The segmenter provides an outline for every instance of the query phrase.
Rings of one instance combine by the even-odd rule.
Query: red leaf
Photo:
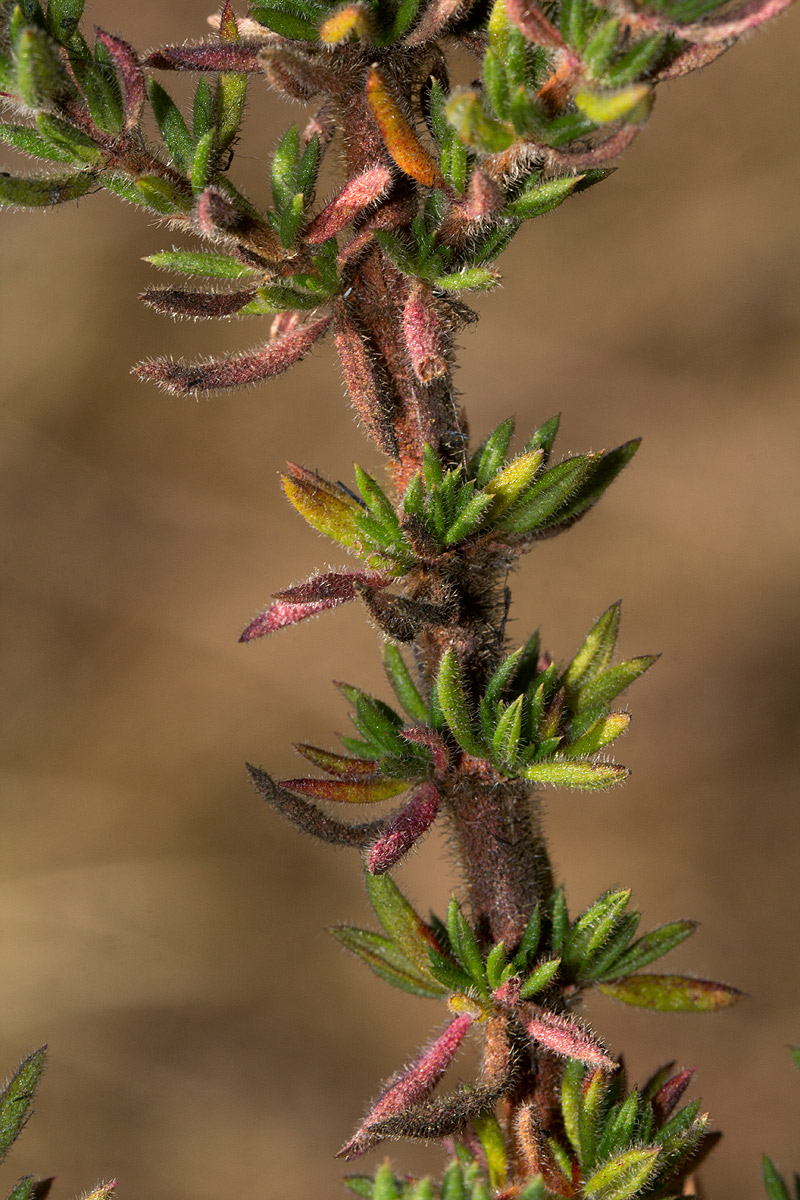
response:
[[[246,354],[235,355],[222,359],[189,364],[166,359],[158,359],[139,365],[134,371],[140,378],[154,382],[175,395],[196,395],[217,390],[253,384],[283,372],[302,358],[325,332],[331,317],[325,316],[300,327],[286,336]]]
[[[370,872],[375,875],[383,874],[398,862],[403,856],[432,825],[437,815],[440,801],[439,793],[433,784],[425,783],[416,792],[408,803],[389,823],[384,831],[370,849],[367,859],[367,865]]]
[[[412,743],[422,745],[430,751],[433,757],[435,778],[440,778],[446,774],[450,766],[450,755],[447,745],[438,733],[428,726],[402,730],[401,735],[403,739]]]
[[[193,46],[166,46],[150,53],[145,61],[146,65],[154,69],[163,70],[224,72],[229,71],[240,72],[259,73],[261,69],[258,56],[261,46],[258,42],[242,41],[236,44],[204,44]]]
[[[111,57],[121,84],[125,113],[125,126],[129,131],[138,125],[145,99],[145,84],[144,75],[135,51],[129,44],[97,27],[96,38],[105,46]]]
[[[303,238],[307,243],[316,244],[323,242],[338,233],[348,224],[366,209],[378,201],[387,191],[392,181],[392,175],[388,168],[377,164],[349,181],[338,195],[315,217],[304,231]]]
[[[260,795],[286,820],[299,831],[329,844],[361,848],[371,843],[383,827],[384,819],[356,825],[348,825],[325,814],[299,796],[279,786],[267,772],[248,764],[248,771]]]
[[[320,574],[311,577],[303,583],[275,592],[276,598],[296,602],[305,602],[319,600],[331,600],[337,603],[353,601],[359,594],[358,587],[381,588],[387,585],[389,577],[378,572],[360,571],[346,571]]]
[[[653,1097],[652,1104],[657,1119],[663,1122],[667,1120],[677,1106],[692,1079],[695,1069],[691,1068],[682,1071],[666,1081]]]
[[[567,49],[560,33],[539,8],[528,0],[507,0],[507,16],[525,36],[529,40],[539,45],[554,49]]]
[[[253,288],[224,293],[194,291],[189,289],[156,288],[146,290],[140,298],[156,311],[179,317],[190,317],[195,319],[220,318],[233,315],[238,312],[255,297],[257,289]]]
[[[280,786],[290,790],[328,801],[339,803],[358,804],[377,803],[407,791],[410,785],[407,780],[391,779],[380,775],[367,781],[330,780],[309,778],[289,779],[280,781]]]
[[[455,1017],[435,1040],[422,1050],[412,1062],[394,1077],[348,1143],[339,1152],[337,1157],[350,1159],[359,1156],[382,1139],[371,1131],[371,1127],[388,1118],[414,1109],[428,1098],[446,1071],[458,1050],[473,1020],[471,1014],[463,1013]]]
[[[425,385],[432,383],[448,373],[448,364],[446,356],[447,341],[445,325],[427,289],[421,286],[414,288],[403,309],[403,328],[406,345],[413,370],[418,380]]]
[[[239,638],[239,642],[248,642],[277,630],[317,615],[324,611],[353,600],[359,595],[358,586],[375,588],[384,586],[389,580],[378,572],[356,572],[331,572],[314,576],[302,583],[275,593],[276,600],[247,626]]]
[[[580,1061],[607,1071],[615,1071],[618,1065],[588,1031],[573,1018],[553,1013],[533,1005],[525,1004],[518,1011],[523,1024],[531,1038],[557,1055]]]

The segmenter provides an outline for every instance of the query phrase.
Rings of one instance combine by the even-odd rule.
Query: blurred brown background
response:
[[[167,351],[189,355],[253,344],[255,326],[172,326],[135,299],[154,274],[139,257],[170,245],[173,237],[107,196],[43,214],[6,214],[2,221],[2,623],[3,639],[0,1071],[47,1039],[52,1057],[34,1121],[5,1170],[5,1187],[24,1170],[57,1174],[60,1198],[117,1175],[125,1198],[217,1200],[222,1197],[339,1196],[340,1166],[331,1160],[373,1092],[442,1017],[436,1006],[392,992],[338,950],[322,926],[367,919],[356,860],[301,840],[261,805],[243,774],[246,758],[285,774],[297,770],[293,739],[329,743],[346,718],[331,677],[383,689],[374,640],[356,609],[340,611],[259,644],[237,647],[238,632],[275,588],[306,576],[330,552],[282,503],[275,474],[288,456],[348,480],[353,457],[374,468],[378,460],[350,422],[328,345],[289,375],[258,391],[196,403],[167,398],[128,376],[133,361]],[[525,231],[504,263],[505,288],[484,301],[481,327],[466,333],[459,383],[478,435],[515,410],[523,431],[562,409],[561,452],[603,448],[640,433],[646,440],[635,464],[586,523],[530,556],[517,576],[513,634],[521,639],[540,621],[552,652],[566,656],[610,600],[624,596],[623,652],[663,651],[662,661],[631,698],[636,722],[621,751],[635,775],[616,795],[549,797],[551,847],[577,907],[612,883],[631,885],[650,925],[684,915],[701,919],[701,933],[673,957],[676,967],[733,981],[751,993],[748,1002],[718,1018],[649,1015],[597,1001],[591,1019],[640,1079],[668,1058],[699,1067],[697,1090],[727,1136],[706,1175],[710,1197],[759,1197],[759,1152],[800,1168],[800,1086],[783,1045],[800,1039],[797,754],[798,421],[798,41],[797,10],[706,72],[663,89],[652,123],[612,180]],[[89,17],[142,45],[204,32],[205,3],[95,2]],[[239,177],[259,189],[265,152],[289,117],[278,101],[255,99],[252,116],[262,132],[243,146]],[[430,841],[403,876],[420,905],[444,903],[448,861]],[[396,1148],[396,1162],[434,1165],[436,1154]]]

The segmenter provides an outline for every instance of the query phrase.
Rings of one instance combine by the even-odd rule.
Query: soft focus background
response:
[[[35,1119],[5,1170],[5,1189],[24,1170],[56,1175],[59,1198],[116,1175],[124,1198],[339,1197],[341,1166],[332,1160],[382,1078],[394,1071],[442,1016],[436,1005],[392,992],[336,948],[324,925],[368,921],[356,858],[303,841],[262,806],[244,777],[247,758],[286,775],[298,769],[291,741],[329,743],[346,719],[332,677],[383,690],[375,638],[354,606],[246,648],[237,633],[274,591],[337,557],[282,504],[276,473],[288,457],[349,480],[353,457],[374,468],[378,459],[351,422],[328,345],[287,376],[256,391],[197,403],[169,398],[129,377],[132,362],[162,352],[195,354],[253,344],[255,326],[175,326],[139,305],[136,296],[155,276],[140,256],[171,245],[172,235],[105,195],[70,208],[2,217],[2,765],[0,1072],[46,1039],[52,1055]],[[705,1174],[709,1197],[759,1197],[759,1152],[800,1168],[800,1084],[783,1046],[800,1040],[797,754],[798,419],[798,41],[797,10],[703,74],[663,88],[651,125],[610,181],[526,229],[504,262],[505,288],[481,302],[482,324],[466,333],[458,381],[478,436],[515,410],[522,431],[562,410],[561,452],[603,448],[642,433],[643,450],[603,504],[575,531],[529,556],[516,578],[514,637],[541,623],[552,652],[568,656],[609,601],[624,596],[623,653],[664,652],[660,664],[631,694],[635,723],[620,752],[635,774],[623,790],[606,796],[549,795],[552,850],[576,908],[613,883],[631,886],[649,925],[688,915],[702,920],[702,931],[672,958],[675,968],[736,982],[751,999],[720,1017],[656,1016],[597,1001],[590,1018],[640,1080],[667,1059],[698,1066],[697,1090],[727,1136]],[[142,46],[204,33],[207,6],[199,0],[96,2],[88,16]],[[243,144],[238,178],[259,189],[265,153],[293,114],[254,88],[252,135]],[[422,907],[446,901],[448,856],[431,840],[403,873],[404,884]],[[435,1153],[396,1148],[397,1163],[436,1166]]]

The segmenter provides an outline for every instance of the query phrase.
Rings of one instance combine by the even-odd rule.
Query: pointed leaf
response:
[[[483,993],[487,993],[487,986],[483,959],[474,932],[465,918],[455,897],[451,897],[448,910],[447,927],[453,952],[469,974],[474,982]]]
[[[622,712],[617,712],[593,722],[581,737],[564,745],[562,751],[565,758],[580,758],[589,757],[613,741],[625,731],[630,721],[630,714]]]
[[[428,708],[414,683],[408,668],[398,647],[391,642],[387,642],[384,648],[384,665],[389,676],[390,682],[400,703],[407,713],[414,719],[427,722],[429,716]]]
[[[617,1070],[617,1065],[591,1033],[582,1026],[573,1018],[554,1013],[527,1002],[519,1011],[520,1020],[532,1039],[559,1056],[577,1060],[588,1065],[598,1067],[605,1071]]]
[[[362,1123],[354,1136],[339,1152],[337,1157],[357,1157],[383,1138],[379,1133],[372,1132],[372,1128],[390,1117],[403,1114],[418,1107],[432,1092],[455,1056],[473,1020],[471,1015],[463,1013],[452,1019],[434,1041],[424,1048],[410,1064],[395,1076]]]
[[[355,547],[360,537],[360,531],[355,517],[363,511],[360,504],[342,489],[329,483],[313,472],[290,463],[290,475],[282,477],[283,488],[290,502],[311,526],[349,549]]]
[[[576,691],[573,706],[575,710],[586,709],[608,704],[624,691],[657,661],[659,655],[647,655],[628,660],[604,669]]]
[[[24,1059],[5,1086],[0,1097],[0,1161],[4,1158],[24,1127],[28,1118],[31,1105],[45,1064],[47,1047],[43,1046]]]
[[[790,1200],[789,1191],[783,1179],[771,1160],[765,1154],[762,1158],[762,1172],[765,1190],[768,1200]]]
[[[617,601],[608,608],[594,625],[562,677],[562,682],[569,692],[573,691],[591,680],[610,663],[617,641],[621,610],[621,602]]]
[[[679,920],[661,926],[638,939],[601,974],[595,978],[613,979],[636,971],[663,956],[689,937],[697,927],[697,922],[689,920]]]
[[[444,182],[435,161],[423,146],[379,69],[372,65],[367,80],[367,101],[389,155],[401,171],[426,187],[444,187]]]
[[[309,778],[287,779],[279,781],[279,785],[295,792],[332,802],[351,804],[366,804],[377,803],[403,793],[409,789],[409,780],[386,778],[380,775],[373,779],[351,781],[344,779],[329,780]]]
[[[511,533],[527,533],[549,520],[565,506],[587,476],[594,461],[593,456],[576,456],[548,469],[514,506],[498,524],[498,528]]]
[[[728,985],[711,981],[675,975],[641,974],[598,984],[599,989],[607,995],[624,1003],[657,1011],[690,1012],[712,1012],[732,1005],[742,998],[742,992]]]
[[[449,647],[441,659],[436,682],[436,691],[442,711],[454,736],[463,749],[474,756],[483,756],[483,749],[474,732],[460,666],[456,652],[453,647]]]
[[[351,758],[306,744],[295,744],[293,748],[309,761],[335,777],[352,782],[376,776],[379,771],[379,763],[375,760]]]
[[[433,784],[425,783],[419,788],[400,812],[388,822],[385,830],[371,847],[367,857],[367,869],[374,875],[383,874],[394,866],[432,825],[439,810],[440,796]]]
[[[643,1188],[654,1172],[660,1151],[658,1147],[632,1148],[617,1156],[595,1171],[584,1183],[583,1192],[588,1200],[628,1200]]]
[[[429,974],[421,975],[403,954],[397,950],[391,939],[369,931],[346,926],[337,926],[327,930],[344,948],[361,958],[380,979],[405,991],[426,997],[435,997],[445,994],[445,989],[433,980]]]
[[[385,931],[397,947],[423,976],[429,974],[429,950],[439,951],[438,944],[430,929],[416,912],[391,878],[387,875],[373,875],[367,872],[365,878],[369,899]]]
[[[165,359],[157,359],[137,367],[135,372],[140,378],[152,381],[175,395],[197,395],[208,392],[253,384],[283,372],[302,359],[325,332],[330,322],[330,317],[326,316],[297,327],[291,332],[251,352],[219,359],[186,364]]]
[[[547,988],[557,974],[561,964],[561,958],[556,957],[539,964],[530,974],[522,985],[519,997],[523,1000],[528,1000],[541,991]]]

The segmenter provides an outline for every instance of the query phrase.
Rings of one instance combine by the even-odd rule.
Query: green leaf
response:
[[[625,690],[657,661],[659,655],[647,655],[631,659],[602,670],[587,683],[576,691],[573,704],[575,710],[585,709],[607,705]]]
[[[473,931],[465,918],[455,897],[452,897],[448,908],[447,927],[453,951],[483,995],[487,994],[487,981],[482,956]]]
[[[526,979],[522,985],[519,997],[524,1000],[530,999],[549,985],[558,973],[561,963],[561,958],[557,957],[545,961],[537,966]]]
[[[621,611],[621,602],[617,601],[608,608],[594,625],[562,677],[562,682],[569,692],[592,680],[611,660],[617,641]]]
[[[762,1159],[762,1172],[765,1190],[768,1200],[790,1200],[788,1188],[771,1159],[764,1155]]]
[[[420,973],[403,953],[399,952],[391,939],[369,931],[346,926],[338,926],[327,930],[340,944],[363,960],[375,974],[391,985],[410,993],[426,997],[436,997],[444,994],[445,989],[432,979],[429,971]]]
[[[43,1046],[23,1060],[15,1073],[7,1083],[0,1097],[0,1161],[4,1158],[24,1127],[45,1064],[47,1047]]]
[[[67,90],[67,83],[61,59],[54,44],[44,31],[38,28],[24,27],[13,45],[16,86],[14,90],[22,101],[31,108],[47,107]]]
[[[511,417],[501,423],[496,428],[477,449],[470,460],[468,471],[469,476],[474,479],[479,487],[485,486],[502,468],[506,459],[515,428],[515,419]]]
[[[611,59],[615,49],[619,35],[619,21],[615,18],[602,22],[587,43],[584,55],[585,61],[589,67],[592,76],[597,79],[602,75]]]
[[[236,279],[250,277],[260,274],[257,270],[240,262],[234,258],[210,252],[184,250],[173,247],[172,251],[164,251],[145,257],[145,261],[159,268],[178,272],[183,274],[213,278]]]
[[[557,435],[560,423],[560,414],[556,414],[537,429],[525,445],[525,451],[540,448],[544,451],[544,461],[547,462]]]
[[[296,192],[296,185],[299,162],[299,133],[296,125],[291,125],[280,141],[272,160],[271,179],[273,202],[276,212],[280,215],[292,201]]]
[[[191,206],[191,201],[178,190],[177,186],[168,181],[157,176],[144,176],[135,180],[135,185],[146,205],[161,215],[169,215],[182,211],[188,211]]]
[[[524,220],[532,219],[551,211],[560,205],[574,190],[583,177],[579,174],[553,179],[526,189],[509,204],[507,211],[518,218]]]
[[[428,722],[430,713],[427,706],[413,681],[408,668],[398,647],[393,642],[387,642],[384,647],[384,664],[391,684],[400,703],[409,716],[416,720]]]
[[[551,927],[550,948],[554,954],[559,954],[563,946],[569,927],[569,918],[565,894],[563,887],[559,887],[554,890],[550,904],[550,921]]]
[[[84,60],[73,56],[71,60],[73,73],[84,96],[93,121],[99,130],[114,137],[122,132],[125,118],[124,107],[117,77],[114,70],[108,63],[108,53],[102,43],[98,43],[96,49],[98,61]]]
[[[447,291],[470,290],[483,290],[495,287],[499,282],[499,276],[496,271],[483,267],[465,267],[458,271],[439,275],[433,279],[433,285]]]
[[[473,755],[479,757],[483,755],[483,749],[474,731],[460,666],[456,652],[453,647],[449,647],[441,659],[436,682],[436,691],[441,708],[453,735],[464,750]]]
[[[642,1147],[629,1150],[615,1157],[595,1171],[584,1183],[583,1193],[587,1200],[628,1200],[644,1187],[654,1172],[660,1151],[658,1147]]]
[[[506,767],[513,768],[518,754],[522,717],[522,707],[525,699],[524,695],[519,695],[502,714],[494,732],[492,747],[493,751],[493,760],[502,769]]]
[[[485,973],[490,989],[494,990],[499,987],[502,980],[502,975],[508,963],[504,942],[500,941],[494,945],[488,955],[486,961]]]
[[[194,152],[194,143],[185,121],[177,106],[163,87],[156,80],[149,78],[148,83],[150,102],[164,145],[176,167],[183,172],[188,171]]]
[[[67,41],[77,28],[83,14],[84,6],[84,0],[49,0],[47,15],[48,27],[55,38],[62,42]]]
[[[8,1200],[33,1200],[36,1194],[37,1188],[37,1181],[34,1176],[26,1176],[20,1179],[9,1194]]]
[[[509,148],[514,141],[514,134],[506,125],[488,116],[484,110],[481,98],[477,91],[467,89],[457,92],[448,99],[445,106],[447,119],[456,131],[463,143],[482,153],[489,154],[501,152]]]
[[[491,512],[494,519],[499,518],[512,507],[515,503],[531,486],[542,464],[544,454],[542,449],[534,449],[516,458],[487,482],[484,490],[496,499]]]
[[[460,514],[446,530],[443,539],[446,545],[454,545],[475,533],[485,522],[495,502],[493,496],[480,492],[473,495],[462,510]]]
[[[398,1182],[395,1178],[388,1163],[384,1163],[377,1169],[374,1180],[373,1200],[400,1200],[402,1192]]]
[[[319,41],[319,32],[317,23],[282,7],[258,4],[251,9],[251,17],[281,36],[290,40]]]
[[[433,945],[433,938],[428,928],[388,875],[373,875],[367,871],[365,875],[366,885],[370,901],[384,929],[399,950],[417,970],[421,976],[426,977],[430,975],[428,951]]]
[[[31,176],[17,177],[0,171],[0,206],[5,205],[27,208],[36,208],[56,205],[78,199],[96,185],[96,175],[89,170],[62,176],[35,177]]]
[[[605,75],[605,82],[612,87],[624,86],[647,72],[654,66],[661,55],[666,40],[664,34],[654,34],[634,44],[609,67]]]
[[[208,80],[205,76],[201,76],[194,93],[192,110],[193,126],[193,136],[195,143],[215,129],[216,108],[215,97]]]
[[[690,920],[679,920],[661,926],[638,939],[597,978],[613,979],[633,972],[662,957],[693,934],[698,924]]]
[[[213,170],[215,151],[215,131],[212,127],[199,138],[193,155],[190,174],[193,191],[198,192],[205,188],[210,181]]]
[[[631,459],[641,444],[641,439],[633,439],[613,450],[601,455],[593,457],[587,474],[569,502],[549,520],[544,524],[562,524],[575,521],[593,507]]]
[[[541,907],[537,904],[534,908],[520,942],[513,960],[515,967],[519,970],[525,970],[535,955],[539,945],[541,930]]]
[[[503,61],[496,51],[490,46],[484,54],[483,69],[484,93],[497,117],[502,121],[507,120],[510,114],[510,96],[507,77]]]
[[[591,456],[576,456],[548,469],[503,518],[498,524],[498,528],[511,533],[522,534],[529,533],[555,516],[567,503],[587,477],[594,460]]]
[[[585,0],[562,0],[559,17],[560,28],[563,37],[569,46],[582,50],[585,41],[588,15]]]
[[[54,143],[41,135],[38,131],[24,125],[0,125],[0,141],[27,155],[50,161],[61,163],[74,163],[74,157],[64,145]]]
[[[620,890],[606,893],[576,920],[567,938],[562,957],[566,966],[573,971],[579,972],[603,946],[616,927],[617,922],[629,903],[631,894],[629,890]]]
[[[598,1157],[602,1160],[626,1148],[633,1137],[639,1110],[639,1094],[635,1088],[628,1095],[622,1103],[614,1107],[607,1117],[597,1148]]]
[[[504,1138],[500,1126],[494,1113],[486,1112],[472,1119],[472,1125],[478,1137],[484,1152],[489,1173],[491,1187],[496,1191],[502,1189],[505,1183],[507,1174],[507,1155]]]
[[[710,1012],[731,1006],[740,1000],[743,993],[727,984],[675,975],[643,974],[629,976],[610,982],[596,984],[604,994],[630,1005],[665,1012]]]
[[[626,778],[629,772],[624,767],[614,764],[579,761],[551,760],[532,764],[519,771],[520,775],[534,783],[583,790],[602,790],[620,783]]]
[[[568,743],[563,747],[562,752],[565,757],[589,757],[613,741],[625,731],[630,721],[630,715],[626,713],[614,713],[607,717],[599,718],[593,722],[580,738]]]
[[[467,992],[473,988],[474,983],[470,975],[459,966],[450,957],[440,954],[437,950],[430,949],[428,953],[429,961],[429,969],[432,976],[450,992],[455,993]]]

